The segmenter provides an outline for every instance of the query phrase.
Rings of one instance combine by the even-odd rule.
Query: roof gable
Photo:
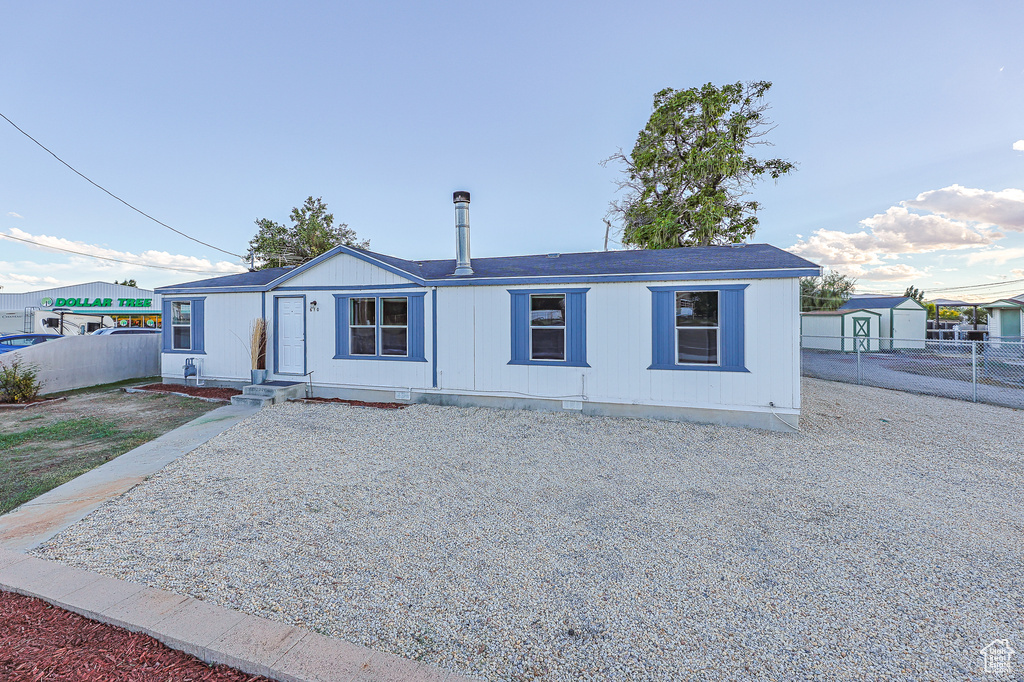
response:
[[[912,297],[904,296],[897,297],[863,297],[851,299],[840,306],[840,310],[853,308],[862,309],[890,309],[899,307],[908,302],[921,309],[925,309],[925,306]]]

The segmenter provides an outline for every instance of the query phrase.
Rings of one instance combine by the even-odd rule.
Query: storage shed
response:
[[[927,320],[927,308],[914,298],[901,296],[892,296],[888,297],[865,297],[853,298],[841,306],[838,310],[869,310],[880,314],[879,326],[880,348],[885,349],[921,349],[925,347]]]
[[[481,258],[469,258],[469,193],[456,194],[456,259],[413,261],[341,245],[298,267],[268,269],[160,288],[164,311],[162,370],[164,382],[182,382],[185,362],[199,363],[207,383],[240,386],[249,383],[248,328],[255,317],[268,319],[267,367],[272,381],[311,382],[315,395],[365,400],[525,408],[735,424],[782,430],[795,426],[800,412],[799,278],[820,273],[818,265],[767,244]]]
[[[845,352],[877,352],[881,346],[879,336],[882,315],[874,310],[855,308],[830,311],[814,311],[801,313],[801,325],[802,347],[809,349],[831,350]]]

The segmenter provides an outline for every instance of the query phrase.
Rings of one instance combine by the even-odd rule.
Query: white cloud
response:
[[[900,254],[923,253],[935,251],[963,249],[988,245],[1004,235],[990,230],[979,230],[963,222],[932,214],[923,215],[911,212],[901,206],[892,206],[885,212],[859,222],[868,229],[853,233],[824,229],[820,229],[808,238],[790,247],[793,252],[826,265],[851,270],[850,266],[881,265],[884,259],[892,260]]]
[[[918,194],[917,199],[901,202],[906,206],[931,212],[953,219],[992,225],[1005,229],[1020,232],[1024,231],[1024,190],[1012,188],[996,191],[968,188],[957,185]],[[1022,148],[1024,150],[1024,140],[1021,140]]]
[[[1012,260],[1020,259],[1024,259],[1024,248],[997,248],[973,253],[966,256],[967,265],[976,265],[980,263],[991,263],[995,265],[1002,265]]]
[[[6,215],[10,217],[21,219],[23,219],[23,216],[15,212],[8,212]]]
[[[74,251],[84,254],[123,261],[128,263],[118,263],[111,261],[98,261],[80,256],[68,254],[73,261],[87,260],[92,266],[98,266],[103,262],[108,268],[115,266],[122,270],[127,267],[148,265],[175,269],[179,272],[194,274],[196,280],[211,275],[236,273],[246,271],[246,267],[238,263],[223,261],[212,262],[206,259],[154,250],[145,251],[137,254],[46,235],[34,235],[17,228],[10,228],[8,234],[19,239],[28,241],[33,243],[17,242],[32,249],[53,252],[49,247]]]
[[[1024,278],[1024,269],[1014,269],[1010,271],[1012,276],[1013,275],[1017,277]]]
[[[1024,151],[1024,139],[1017,141],[1013,143],[1013,149],[1017,151]]]
[[[924,277],[927,272],[906,264],[895,264],[893,265],[887,265],[860,272],[862,273],[857,276],[861,279],[872,281],[904,281]]]

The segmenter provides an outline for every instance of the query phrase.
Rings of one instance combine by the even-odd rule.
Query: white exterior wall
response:
[[[274,374],[276,297],[304,296],[307,370],[315,387],[343,392],[347,390],[408,391],[424,395],[533,400],[585,402],[626,406],[651,406],[770,414],[769,402],[779,413],[797,414],[800,406],[799,279],[793,278],[668,282],[633,282],[551,285],[446,286],[436,288],[437,383],[434,387],[434,290],[410,286],[410,281],[341,253],[265,294],[253,293],[181,295],[185,298],[205,296],[205,353],[203,374],[209,379],[245,381],[249,380],[248,329],[250,321],[259,315],[264,295],[268,328],[268,367],[270,379],[302,381],[302,376]],[[745,372],[694,370],[652,370],[652,294],[648,287],[677,285],[685,286],[744,284]],[[511,365],[511,289],[586,289],[587,367]],[[338,322],[334,294],[399,295],[424,292],[424,362],[362,359],[335,359]],[[163,375],[181,379],[186,354],[163,354]]]
[[[550,288],[541,286],[446,287],[438,289],[438,367],[440,388],[445,391],[572,400],[627,404],[748,409],[764,409],[772,401],[778,409],[799,409],[799,354],[798,279],[768,279],[750,281],[744,296],[746,373],[690,370],[648,370],[652,360],[652,295],[648,287],[674,284],[669,282],[574,284],[565,288],[587,288],[587,360],[590,368],[511,365],[510,289]],[[748,281],[708,281],[708,287]],[[685,281],[686,286],[699,286],[701,281]]]
[[[802,344],[804,348],[839,351],[841,347],[841,315],[801,315],[801,322]]]
[[[251,365],[249,355],[249,324],[261,315],[261,292],[248,293],[230,293],[183,295],[168,295],[166,300],[204,298],[204,353],[161,353],[161,373],[163,377],[183,379],[185,359],[191,357],[202,360],[202,375],[208,379],[228,381],[249,381]],[[170,329],[170,320],[164,320],[165,328]],[[268,296],[268,323],[270,313]]]
[[[923,309],[919,306],[909,302],[905,302],[890,311],[891,315],[887,315],[883,310],[883,324],[888,328],[890,316],[892,320],[892,328],[888,336],[893,339],[892,348],[915,348],[920,349],[925,347],[927,310]]]
[[[284,285],[290,290],[297,290],[309,287],[367,285],[373,286],[395,284],[408,284],[409,280],[360,259],[340,253],[287,280]]]

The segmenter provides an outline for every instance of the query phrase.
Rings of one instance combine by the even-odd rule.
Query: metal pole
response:
[[[977,366],[977,341],[971,341],[972,355],[972,374],[973,396],[973,401],[978,402]]]
[[[857,373],[858,385],[862,385],[862,378],[861,355],[861,349],[859,343],[857,346]]]

